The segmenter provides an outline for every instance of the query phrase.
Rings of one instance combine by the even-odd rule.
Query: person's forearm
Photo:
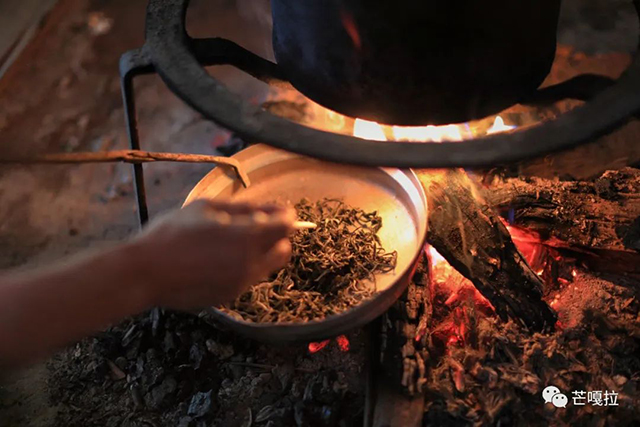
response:
[[[144,275],[136,270],[134,263],[135,246],[128,244],[102,252],[84,256],[66,263],[32,273],[28,272],[17,274],[0,275],[0,366],[8,367],[25,365],[64,345],[96,332],[116,321],[142,311],[151,305],[151,299],[142,283]]]

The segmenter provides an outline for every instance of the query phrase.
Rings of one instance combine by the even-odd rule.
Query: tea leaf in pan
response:
[[[347,205],[340,200],[324,199],[314,203],[304,199],[295,205],[300,220],[317,224],[316,228],[299,230],[292,237],[292,257],[288,265],[274,274],[269,280],[256,285],[242,295],[233,303],[220,309],[235,317],[254,322],[302,322],[322,319],[330,315],[343,312],[375,294],[375,275],[394,271],[397,260],[397,252],[385,252],[377,235],[382,225],[382,218],[375,212],[367,212]]]

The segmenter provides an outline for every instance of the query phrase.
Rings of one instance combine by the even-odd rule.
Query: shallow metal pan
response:
[[[234,156],[251,180],[250,188],[244,188],[234,175],[222,168],[215,168],[197,184],[186,199],[185,206],[198,198],[221,199],[262,203],[294,204],[305,197],[313,201],[327,197],[343,199],[347,204],[369,211],[378,211],[384,224],[378,234],[385,250],[398,252],[398,260],[395,272],[376,276],[377,293],[370,299],[343,313],[322,320],[300,323],[251,323],[237,320],[213,307],[206,311],[205,318],[210,318],[245,336],[267,342],[317,341],[345,333],[352,329],[366,324],[385,312],[406,289],[425,242],[427,230],[427,201],[420,182],[412,171],[388,168],[365,168],[328,163],[261,145],[255,145]]]

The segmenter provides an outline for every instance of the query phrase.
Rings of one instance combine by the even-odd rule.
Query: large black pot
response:
[[[561,0],[458,0],[272,0],[274,49],[277,61],[283,72],[297,89],[320,104],[344,114],[382,122],[409,125],[454,123],[487,116],[514,104],[534,91],[547,76],[555,54],[557,25]]]

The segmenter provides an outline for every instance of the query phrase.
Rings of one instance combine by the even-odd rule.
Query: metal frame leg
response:
[[[140,145],[135,104],[135,95],[133,81],[135,76],[154,73],[155,71],[143,48],[127,52],[120,58],[120,68],[121,84],[124,107],[127,132],[131,149],[136,150],[140,150]],[[139,163],[133,165],[134,181],[137,204],[137,208],[140,227],[144,226],[149,221],[149,216],[144,177],[143,165]]]

